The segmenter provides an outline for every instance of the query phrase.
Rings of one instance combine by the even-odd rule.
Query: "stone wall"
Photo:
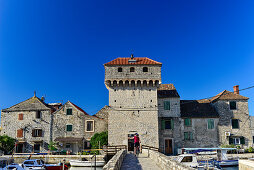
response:
[[[175,97],[173,98],[158,98],[158,107],[159,117],[178,117],[182,116],[180,114],[180,98]],[[170,101],[170,110],[164,110],[164,101]]]
[[[184,119],[182,119],[181,127],[181,131],[182,133],[181,138],[183,145],[183,147],[191,147],[189,148],[202,147],[206,148],[213,147],[218,147],[219,144],[218,139],[218,125],[219,119],[217,118],[192,118],[191,121],[193,123],[189,127],[184,125]],[[184,132],[192,132],[193,134],[193,140],[184,140]],[[214,129],[208,129],[208,119],[213,119],[214,121]]]
[[[126,156],[127,152],[125,149],[121,149],[123,150],[118,151],[109,161],[103,168],[103,170],[120,170],[121,168],[122,163],[125,156]]]
[[[232,101],[236,101],[237,106],[237,110],[230,110],[229,105],[229,100],[220,100],[213,103],[213,105],[217,111],[219,113],[220,117],[218,125],[219,135],[219,141],[220,145],[225,144],[229,144],[229,139],[230,138],[226,137],[225,132],[230,132],[232,137],[233,136],[243,136],[245,139],[245,145],[243,145],[245,148],[253,145],[252,137],[250,127],[250,118],[248,108],[248,101],[246,100],[234,100]],[[234,119],[239,119],[239,129],[232,129],[232,126],[231,121],[234,117]]]
[[[25,146],[25,152],[33,152],[33,147],[35,143],[35,142],[39,142],[42,146],[40,148],[41,152],[47,151],[50,138],[51,134],[50,127],[52,117],[51,116],[51,111],[49,110],[41,110],[41,118],[39,119],[36,118],[36,111],[20,111],[6,112],[2,111],[1,114],[1,124],[2,128],[1,135],[7,135],[20,141],[26,141]],[[42,129],[42,137],[33,137],[32,134],[33,129]],[[17,138],[17,130],[20,129],[24,129],[23,132],[23,137],[21,138]],[[23,120],[18,120],[18,118],[19,114],[23,114]]]
[[[184,165],[177,162],[173,160],[169,157],[161,153],[155,151],[149,150],[149,156],[152,160],[156,162],[156,163],[161,169],[166,170],[195,170],[195,169]],[[148,150],[147,149],[143,149],[142,152],[144,154],[148,154]]]
[[[120,79],[124,80],[129,79],[129,80],[136,79],[144,79],[148,80],[152,79],[161,80],[161,66],[155,66],[151,65],[147,66],[129,65],[130,66],[105,66],[105,80],[111,80]],[[148,72],[143,72],[143,67],[148,67]],[[134,72],[130,72],[130,67],[135,67],[135,71]],[[118,72],[118,67],[122,67],[122,72]]]

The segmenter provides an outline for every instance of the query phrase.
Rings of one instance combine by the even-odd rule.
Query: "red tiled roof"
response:
[[[176,89],[173,84],[160,84],[159,88],[157,89],[160,90],[176,90]]]
[[[132,58],[128,57],[129,58],[117,58],[109,62],[104,64],[105,66],[114,65],[162,65],[162,63],[155,61],[146,57],[136,57]],[[134,62],[129,62],[129,61],[133,61]],[[134,61],[135,59],[135,63]]]
[[[88,114],[82,109],[76,105],[74,103],[70,102],[71,104],[75,106],[75,107],[86,115],[87,115],[91,116]]]

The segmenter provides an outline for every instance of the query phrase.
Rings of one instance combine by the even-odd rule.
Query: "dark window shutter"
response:
[[[37,136],[42,137],[42,129],[39,129],[39,135]]]
[[[175,120],[171,119],[171,128],[173,131],[174,127],[174,121]]]
[[[17,137],[19,138],[23,137],[23,129],[19,129],[18,131],[17,129]]]
[[[232,119],[232,128],[234,129],[238,129],[239,127],[239,120],[237,119]]]
[[[67,109],[67,115],[72,115],[72,109],[70,108],[71,109]]]
[[[165,128],[165,120],[161,120],[161,129],[164,130]]]
[[[245,144],[245,138],[244,137],[240,137],[240,144]]]
[[[35,129],[33,129],[32,132],[32,137],[35,137]]]
[[[229,137],[229,144],[233,144],[233,138]]]
[[[23,113],[19,114],[19,120],[23,120],[23,114],[21,114]]]

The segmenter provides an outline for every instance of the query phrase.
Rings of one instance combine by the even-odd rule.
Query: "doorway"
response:
[[[39,153],[40,151],[40,144],[34,144],[34,153]]]
[[[170,139],[165,139],[165,154],[168,155],[172,155],[173,153],[173,142],[172,141],[174,140]]]
[[[23,153],[24,144],[23,143],[21,144],[17,144],[16,147],[16,153]]]
[[[128,134],[128,151],[134,151],[134,134]]]

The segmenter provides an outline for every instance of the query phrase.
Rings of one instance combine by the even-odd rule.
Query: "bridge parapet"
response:
[[[147,154],[149,157],[151,159],[156,162],[157,165],[162,169],[167,169],[184,170],[195,170],[195,169],[181,164],[175,161],[168,156],[164,155],[164,154],[159,152],[154,149],[149,149],[149,150],[145,148],[142,148],[142,152],[143,154]]]
[[[121,168],[121,167],[123,160],[127,153],[127,150],[126,149],[122,149],[116,153],[108,162],[103,168],[103,170],[120,170]]]

